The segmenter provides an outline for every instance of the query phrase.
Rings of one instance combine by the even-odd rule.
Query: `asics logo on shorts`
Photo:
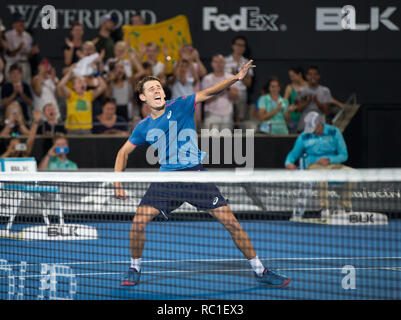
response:
[[[213,205],[216,205],[217,204],[219,199],[217,198],[219,197],[215,197],[213,201]]]

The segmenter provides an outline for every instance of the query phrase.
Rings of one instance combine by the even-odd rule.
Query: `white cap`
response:
[[[322,118],[319,113],[318,113],[314,111],[312,112],[310,112],[305,116],[304,121],[305,125],[304,130],[305,133],[313,133],[316,129],[317,125],[322,122]]]
[[[99,24],[100,26],[106,22],[106,21],[111,20],[112,20],[112,18],[110,14],[105,14],[107,15],[103,15],[99,20]]]
[[[4,31],[5,29],[4,25],[3,24],[2,19],[0,19],[0,31]]]

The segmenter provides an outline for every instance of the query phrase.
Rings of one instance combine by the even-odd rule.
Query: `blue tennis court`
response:
[[[228,233],[217,221],[153,221],[146,227],[147,236],[143,259],[141,283],[134,287],[121,287],[120,283],[130,263],[129,234],[131,223],[104,222],[87,224],[98,229],[98,240],[72,241],[27,241],[0,239],[1,254],[0,289],[0,299],[38,299],[61,298],[90,300],[95,299],[154,299],[158,300],[227,299],[243,300],[290,299],[401,299],[401,253],[397,244],[401,242],[401,220],[392,219],[387,226],[336,226],[265,220],[241,221],[242,225],[249,235],[258,254],[265,266],[274,268],[292,279],[291,283],[283,289],[270,288],[258,285],[249,264],[235,246]],[[52,266],[56,266],[57,277],[52,278],[48,272]],[[21,225],[15,224],[15,230],[21,229]]]

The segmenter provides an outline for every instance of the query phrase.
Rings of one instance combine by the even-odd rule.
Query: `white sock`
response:
[[[260,276],[263,274],[264,269],[265,269],[263,265],[257,255],[255,258],[248,260],[251,266],[257,275]]]
[[[139,272],[140,270],[141,258],[135,259],[131,258],[131,264],[130,268],[134,268]]]

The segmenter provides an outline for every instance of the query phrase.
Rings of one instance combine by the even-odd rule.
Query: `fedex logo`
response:
[[[286,31],[286,25],[277,25],[278,14],[262,14],[259,7],[240,7],[240,12],[231,16],[224,14],[218,14],[218,7],[203,7],[203,31],[210,31],[213,27],[217,30],[222,32],[231,30],[232,31],[280,31],[278,30]]]

